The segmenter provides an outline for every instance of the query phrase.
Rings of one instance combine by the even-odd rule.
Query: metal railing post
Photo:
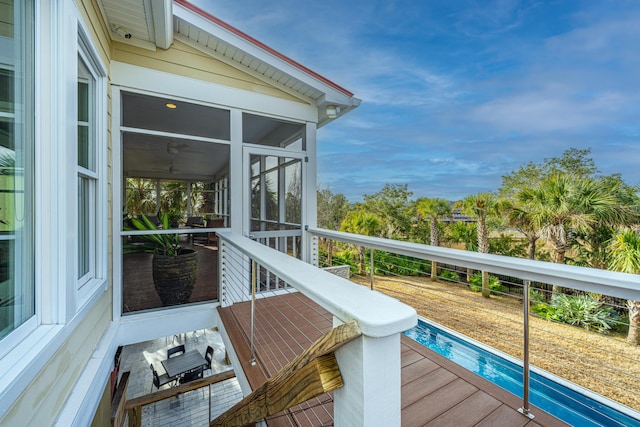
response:
[[[374,286],[374,249],[370,247],[370,289],[373,290]]]
[[[529,364],[529,297],[530,281],[525,279],[523,289],[523,333],[524,337],[523,342],[523,407],[518,409],[519,412],[531,419],[535,416],[530,412],[529,401],[530,373]]]
[[[252,260],[251,265],[252,272],[251,273],[251,289],[252,293],[251,308],[250,331],[250,361],[251,366],[255,366],[256,364],[255,352],[254,335],[255,304],[256,296],[257,268],[257,264],[255,260]]]

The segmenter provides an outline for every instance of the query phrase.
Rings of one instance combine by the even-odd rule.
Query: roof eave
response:
[[[185,0],[174,0],[174,7],[173,12],[176,17],[185,21],[255,58],[262,62],[283,72],[302,83],[310,86],[322,93],[323,95],[314,100],[318,109],[318,123],[319,127],[332,121],[360,105],[360,100],[354,97],[353,93],[257,40],[225,22],[201,9]],[[328,106],[338,106],[339,114],[335,117],[327,117],[325,111]]]

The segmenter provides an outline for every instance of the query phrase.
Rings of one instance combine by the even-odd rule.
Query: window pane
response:
[[[95,86],[93,77],[86,66],[81,57],[78,57],[78,102],[77,106],[78,112],[78,165],[90,170],[95,171],[95,139],[92,132],[95,121],[92,111],[93,111],[91,104],[95,98],[93,92]]]
[[[299,225],[301,222],[302,196],[302,187],[301,164],[301,160],[287,159],[287,165],[285,169],[286,196],[286,215],[285,222],[289,224],[295,224]]]
[[[90,228],[91,202],[90,180],[85,178],[79,178],[78,183],[78,253],[78,278],[82,277],[90,272],[91,240]]]
[[[33,11],[31,1],[13,2],[3,4],[3,17],[0,21],[0,34],[2,38],[3,55],[10,63],[0,64],[0,338],[4,337],[33,316],[35,312],[33,236],[33,119],[34,115],[33,102],[34,73],[33,68]]]
[[[11,150],[13,156],[14,142],[14,121],[13,117],[0,117],[0,146]],[[0,157],[4,154],[0,153]]]
[[[80,81],[78,84],[78,122],[89,122],[89,83]]]
[[[13,113],[14,109],[14,97],[13,76],[13,72],[9,70],[4,69],[0,69],[0,112]]]

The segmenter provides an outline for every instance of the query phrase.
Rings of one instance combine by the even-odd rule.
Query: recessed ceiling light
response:
[[[172,103],[166,103],[165,106],[170,109],[176,109],[177,107],[177,105]]]

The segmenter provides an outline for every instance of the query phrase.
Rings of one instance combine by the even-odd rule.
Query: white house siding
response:
[[[179,41],[175,40],[170,49],[166,50],[159,49],[153,51],[117,42],[113,43],[113,60],[203,81],[294,101],[300,102],[300,100],[272,86],[233,67],[215,59]]]
[[[45,367],[28,387],[0,422],[1,426],[48,426],[52,425],[74,387],[87,362],[95,349],[111,319],[111,298],[109,293],[105,293],[90,312],[78,325],[64,344],[49,360]]]

